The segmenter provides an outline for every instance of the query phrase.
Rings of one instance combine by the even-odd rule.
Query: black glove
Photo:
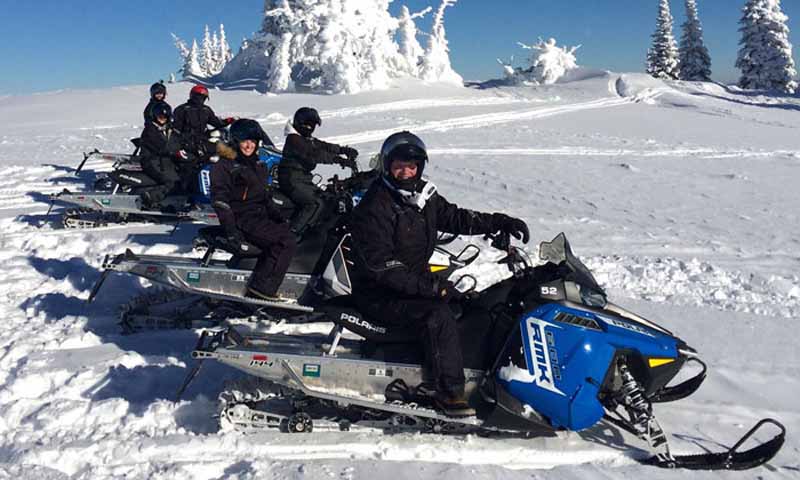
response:
[[[350,162],[351,160],[354,164],[355,159],[358,157],[359,153],[356,149],[353,148],[348,146],[343,146],[341,147],[340,148],[339,153],[345,155]]]
[[[523,220],[505,215],[506,214],[494,214],[498,220],[496,224],[498,229],[510,235],[526,244],[529,242],[530,238],[529,230],[527,225]]]
[[[231,249],[236,253],[243,253],[249,250],[249,246],[246,242],[242,233],[238,230],[233,230],[228,232],[227,233],[227,242]]]

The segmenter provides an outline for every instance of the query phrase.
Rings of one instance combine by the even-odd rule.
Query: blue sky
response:
[[[68,88],[88,88],[151,82],[165,77],[178,66],[179,60],[171,42],[170,31],[184,38],[201,37],[204,24],[224,23],[232,48],[236,51],[242,38],[259,28],[263,0],[136,0],[0,0],[3,22],[0,32],[0,58],[4,62],[0,80],[0,94],[14,94]],[[462,0],[447,11],[446,23],[453,67],[467,79],[486,79],[502,75],[495,59],[523,58],[527,52],[517,47],[516,42],[532,43],[539,37],[555,37],[560,44],[583,45],[577,52],[579,64],[618,71],[643,71],[644,58],[655,23],[658,0]],[[707,44],[711,53],[715,80],[735,81],[737,74],[733,67],[738,47],[738,21],[744,0],[698,0]],[[800,0],[783,1],[784,12],[789,16],[796,63],[800,46]],[[432,4],[438,4],[438,0],[395,0],[390,9],[396,13],[404,2],[413,10]],[[676,37],[683,20],[683,0],[671,0],[671,7],[676,20]],[[425,29],[430,23],[422,21],[420,28]]]

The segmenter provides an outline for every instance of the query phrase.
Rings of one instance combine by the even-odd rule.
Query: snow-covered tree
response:
[[[450,63],[448,43],[444,26],[444,13],[446,8],[455,4],[458,0],[442,0],[434,16],[433,23],[433,27],[425,54],[421,72],[421,79],[432,81],[439,81],[462,85],[463,81],[462,77],[453,70]]]
[[[264,81],[267,90],[274,91],[302,88],[335,93],[351,93],[366,89],[386,88],[389,78],[404,72],[403,60],[393,39],[399,23],[388,12],[389,0],[265,0],[262,28],[249,42],[248,47],[237,55],[223,72],[222,77],[227,81],[245,78],[258,78]]]
[[[673,34],[673,18],[671,14],[668,0],[660,0],[656,31],[652,35],[653,43],[647,54],[647,73],[656,78],[669,79],[679,79],[679,59],[677,46]]]
[[[740,87],[750,89],[762,89],[790,93],[794,93],[798,85],[795,79],[797,73],[792,56],[792,46],[789,40],[788,17],[782,12],[780,0],[748,0],[744,8],[739,30],[742,34],[736,66],[741,70]]]
[[[220,65],[220,70],[230,61],[233,56],[230,46],[227,41],[226,32],[225,34],[224,24],[219,24],[219,38],[218,55],[221,66]]]
[[[518,42],[519,46],[532,52],[529,58],[529,65],[525,67],[514,67],[509,63],[498,61],[503,67],[507,80],[516,83],[547,84],[554,83],[569,71],[578,68],[575,52],[581,46],[565,47],[558,47],[554,38],[544,41],[540,38],[536,44],[528,45]]]
[[[207,24],[205,27],[204,34],[200,49],[196,48],[196,39],[194,43],[194,51],[188,47],[185,41],[172,34],[175,45],[181,57],[183,66],[180,70],[185,78],[188,75],[201,78],[208,78],[220,73],[232,56],[229,45],[225,36],[224,25],[220,24],[220,32],[211,32]]]
[[[196,41],[194,39],[183,69],[183,77],[191,76],[200,77],[205,76],[199,60],[199,49]]]
[[[208,25],[205,25],[204,36],[201,45],[201,55],[199,60],[202,69],[203,75],[207,77],[212,75],[214,61],[213,52],[213,45],[210,32]]]
[[[686,0],[686,20],[682,27],[682,35],[679,50],[680,79],[690,81],[710,81],[711,71],[711,60],[707,49],[703,40],[702,28],[698,14],[696,0]]]
[[[415,19],[423,17],[432,10],[432,7],[428,7],[421,11],[412,14],[409,10],[407,6],[403,5],[401,9],[401,13],[398,19],[399,29],[399,49],[400,55],[404,58],[409,73],[413,76],[417,76],[420,72],[421,60],[425,52],[417,39],[418,30],[415,23]]]

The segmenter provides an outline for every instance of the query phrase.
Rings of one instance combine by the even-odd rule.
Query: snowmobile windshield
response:
[[[590,271],[573,253],[570,245],[563,232],[549,242],[541,242],[539,255],[542,260],[558,265],[562,264],[566,266],[569,270],[564,279],[575,283],[580,286],[581,292],[581,300],[586,304],[592,306],[604,306],[606,302],[606,295],[604,291],[598,284],[596,280]]]

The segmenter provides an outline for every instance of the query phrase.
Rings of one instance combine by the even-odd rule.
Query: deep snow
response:
[[[256,117],[279,144],[282,124],[301,105],[317,106],[323,115],[322,138],[356,146],[363,167],[386,135],[403,127],[419,133],[431,149],[430,177],[448,199],[466,207],[519,215],[529,223],[534,239],[528,249],[562,231],[616,302],[664,324],[699,350],[711,369],[708,381],[695,396],[655,409],[678,454],[729,445],[761,416],[774,416],[785,423],[790,433],[783,451],[766,467],[745,474],[693,472],[692,477],[800,478],[800,406],[800,356],[793,337],[800,314],[800,188],[799,99],[758,95],[712,84],[665,84],[638,74],[590,74],[578,81],[538,87],[464,88],[408,82],[387,91],[337,96],[283,95],[212,91],[210,104],[218,114]],[[103,164],[90,162],[81,178],[72,173],[86,150],[128,151],[128,139],[139,134],[147,86],[0,97],[0,314],[0,478],[384,478],[623,478],[630,475],[672,479],[682,474],[637,466],[629,456],[642,454],[639,443],[606,426],[548,439],[490,439],[473,436],[389,435],[368,431],[299,436],[270,432],[249,435],[216,432],[214,401],[224,380],[241,376],[234,370],[209,364],[180,403],[171,400],[186,372],[197,332],[181,331],[121,336],[115,324],[117,307],[146,288],[130,277],[112,276],[96,304],[84,305],[105,254],[125,251],[190,255],[195,226],[183,226],[170,237],[170,228],[144,225],[112,226],[91,231],[64,231],[45,218],[47,193],[82,187]],[[488,251],[476,269],[487,284],[501,276]],[[183,100],[188,84],[168,85],[173,106]],[[291,325],[253,325],[270,330],[291,330]],[[332,166],[323,173],[342,173]]]

